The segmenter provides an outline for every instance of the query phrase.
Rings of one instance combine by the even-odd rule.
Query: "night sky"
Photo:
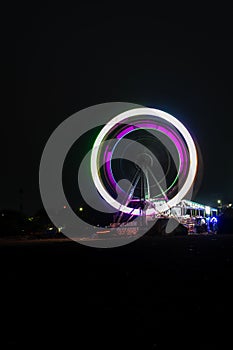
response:
[[[204,13],[201,9],[188,9],[182,13],[177,10],[178,16],[170,9],[170,13],[147,9],[102,8],[90,6],[61,9],[53,7],[35,8],[25,6],[14,8],[15,18],[10,29],[14,39],[9,44],[14,51],[14,77],[12,86],[15,91],[8,109],[11,113],[3,121],[4,130],[2,134],[5,149],[3,156],[4,166],[2,174],[0,208],[19,208],[19,190],[23,189],[23,209],[28,213],[33,213],[42,206],[39,193],[38,174],[40,158],[46,142],[53,131],[62,121],[77,111],[95,104],[114,101],[130,102],[161,109],[173,115],[185,124],[197,140],[202,153],[204,168],[202,183],[195,199],[206,204],[216,205],[217,198],[227,202],[233,201],[232,126],[232,91],[233,71],[232,34],[230,21],[227,17],[228,10],[215,11],[213,15],[210,9]]]

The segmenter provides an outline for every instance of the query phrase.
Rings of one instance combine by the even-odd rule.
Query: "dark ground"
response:
[[[29,345],[33,349],[37,344],[54,348],[62,344],[65,348],[90,349],[133,349],[137,348],[144,349],[184,349],[232,349],[233,279],[233,235],[217,236],[212,235],[195,237],[145,237],[129,245],[113,249],[101,249],[89,248],[68,240],[40,241],[0,244],[1,268],[1,315],[4,325],[1,340],[17,348],[21,345]]]

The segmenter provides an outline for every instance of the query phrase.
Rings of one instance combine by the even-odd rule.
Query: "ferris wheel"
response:
[[[198,161],[196,147],[192,137],[186,127],[175,117],[161,110],[143,107],[128,110],[113,117],[101,130],[93,146],[91,157],[91,172],[93,181],[99,193],[106,202],[120,213],[119,219],[122,215],[127,214],[131,217],[144,215],[149,216],[165,212],[180,203],[192,186],[196,176]]]

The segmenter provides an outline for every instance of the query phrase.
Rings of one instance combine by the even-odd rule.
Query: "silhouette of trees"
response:
[[[233,234],[233,209],[231,206],[230,208],[226,208],[222,214],[218,216],[218,231],[216,231],[220,234]]]
[[[21,212],[16,210],[4,209],[6,210],[1,210],[0,215],[0,236],[9,236],[19,234],[24,234],[27,230],[28,229],[27,220],[26,216]]]

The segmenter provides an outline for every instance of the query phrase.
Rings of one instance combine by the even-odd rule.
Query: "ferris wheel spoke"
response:
[[[120,204],[119,211],[123,205],[127,206],[132,198],[133,194],[138,183],[140,178],[140,169],[138,169],[133,177],[133,178],[128,190],[125,195],[123,203]],[[122,210],[117,221],[119,223],[123,215],[123,211]],[[134,207],[133,209],[130,214],[134,211]],[[132,183],[132,187],[131,185]]]
[[[128,223],[128,221],[129,223],[132,218],[133,218],[134,214],[132,214],[133,212],[136,208],[133,208],[130,213],[129,216],[130,214],[130,216],[125,223],[122,224],[127,225]]]
[[[137,170],[133,177],[132,182],[130,182],[130,185],[127,192],[126,193],[124,202],[128,204],[127,202],[129,202],[132,197],[136,187],[140,178],[140,169],[137,169]]]
[[[165,192],[157,179],[152,171],[150,167],[148,167],[148,169],[152,177],[156,184],[159,188],[166,202],[169,200]]]

